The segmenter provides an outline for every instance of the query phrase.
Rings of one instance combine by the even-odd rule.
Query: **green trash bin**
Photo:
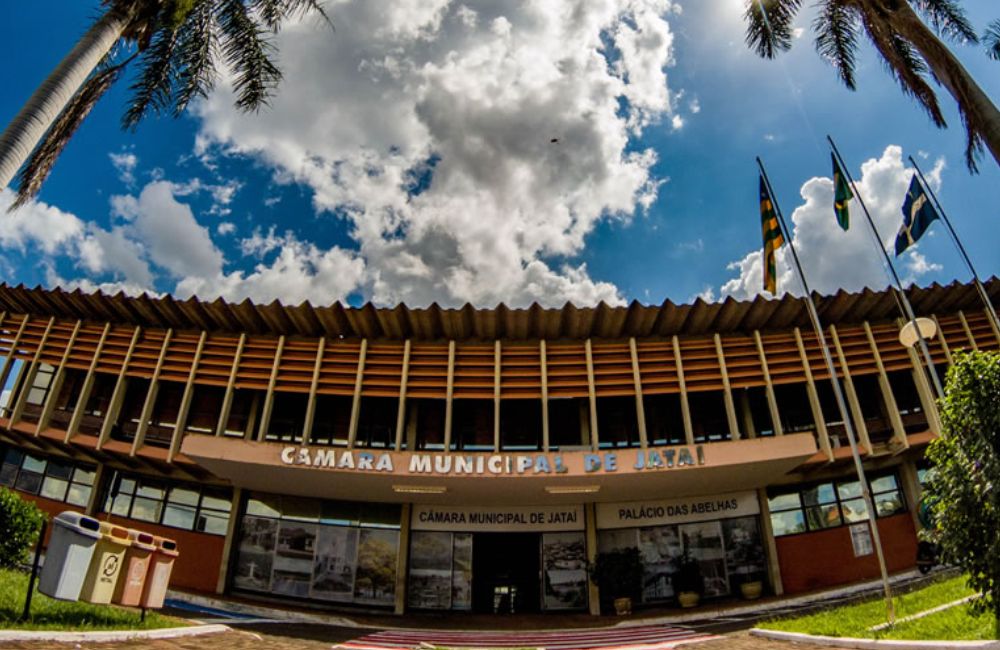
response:
[[[107,604],[111,602],[124,561],[127,548],[131,545],[128,529],[106,522],[100,522],[101,537],[97,542],[81,591],[80,600],[96,604]]]

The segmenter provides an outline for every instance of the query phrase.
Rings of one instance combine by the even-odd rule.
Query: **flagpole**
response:
[[[994,307],[966,251],[935,193],[927,182],[919,166],[911,155],[907,158],[918,174],[921,183],[932,199],[953,240],[958,248],[964,260],[972,275],[979,294],[985,305],[989,316],[995,329],[1000,333],[1000,320]]]
[[[757,163],[785,238],[788,243],[803,290],[808,313],[819,343],[830,378],[837,406],[843,420],[856,472],[869,518],[873,541],[877,556],[886,603],[887,619],[890,624],[895,623],[895,613],[885,560],[877,523],[877,515],[863,467],[851,418],[847,408],[840,382],[823,330],[814,301],[798,257],[791,235],[786,226],[783,214],[776,199],[761,158],[756,157]]]
[[[885,245],[856,185],[851,174],[831,136],[827,135],[827,139],[839,163],[841,170],[846,174],[858,201],[877,240],[877,247],[881,253],[889,269],[901,302],[905,317],[911,322],[917,336],[919,344],[929,370],[938,399],[944,399],[944,391],[933,362],[926,340],[917,323],[915,314],[903,288],[899,277],[885,249]]]

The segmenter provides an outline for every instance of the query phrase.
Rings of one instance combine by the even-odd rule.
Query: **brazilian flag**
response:
[[[759,179],[759,186],[760,208],[764,250],[763,259],[763,288],[772,294],[776,294],[776,258],[775,251],[783,245],[784,240],[771,197],[762,174]]]
[[[854,196],[844,174],[839,165],[835,156],[831,152],[831,157],[833,168],[833,179],[835,188],[834,203],[834,211],[838,223],[843,230],[847,231],[849,227],[849,218],[848,203]]]

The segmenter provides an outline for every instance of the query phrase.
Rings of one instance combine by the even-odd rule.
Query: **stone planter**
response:
[[[677,595],[679,604],[683,608],[692,608],[697,606],[701,596],[696,592],[681,592]]]
[[[630,597],[615,598],[613,602],[614,603],[615,611],[618,616],[624,616],[631,615],[632,611],[632,601]]]
[[[752,581],[750,582],[741,583],[740,587],[743,598],[747,600],[756,600],[761,596],[762,590],[762,581]]]

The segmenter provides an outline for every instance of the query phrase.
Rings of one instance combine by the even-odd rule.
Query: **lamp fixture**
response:
[[[421,485],[393,485],[392,488],[395,493],[418,494],[442,494],[447,492],[447,486]]]
[[[578,485],[576,486],[546,486],[544,490],[550,494],[584,494],[595,493],[601,490],[601,485]]]

